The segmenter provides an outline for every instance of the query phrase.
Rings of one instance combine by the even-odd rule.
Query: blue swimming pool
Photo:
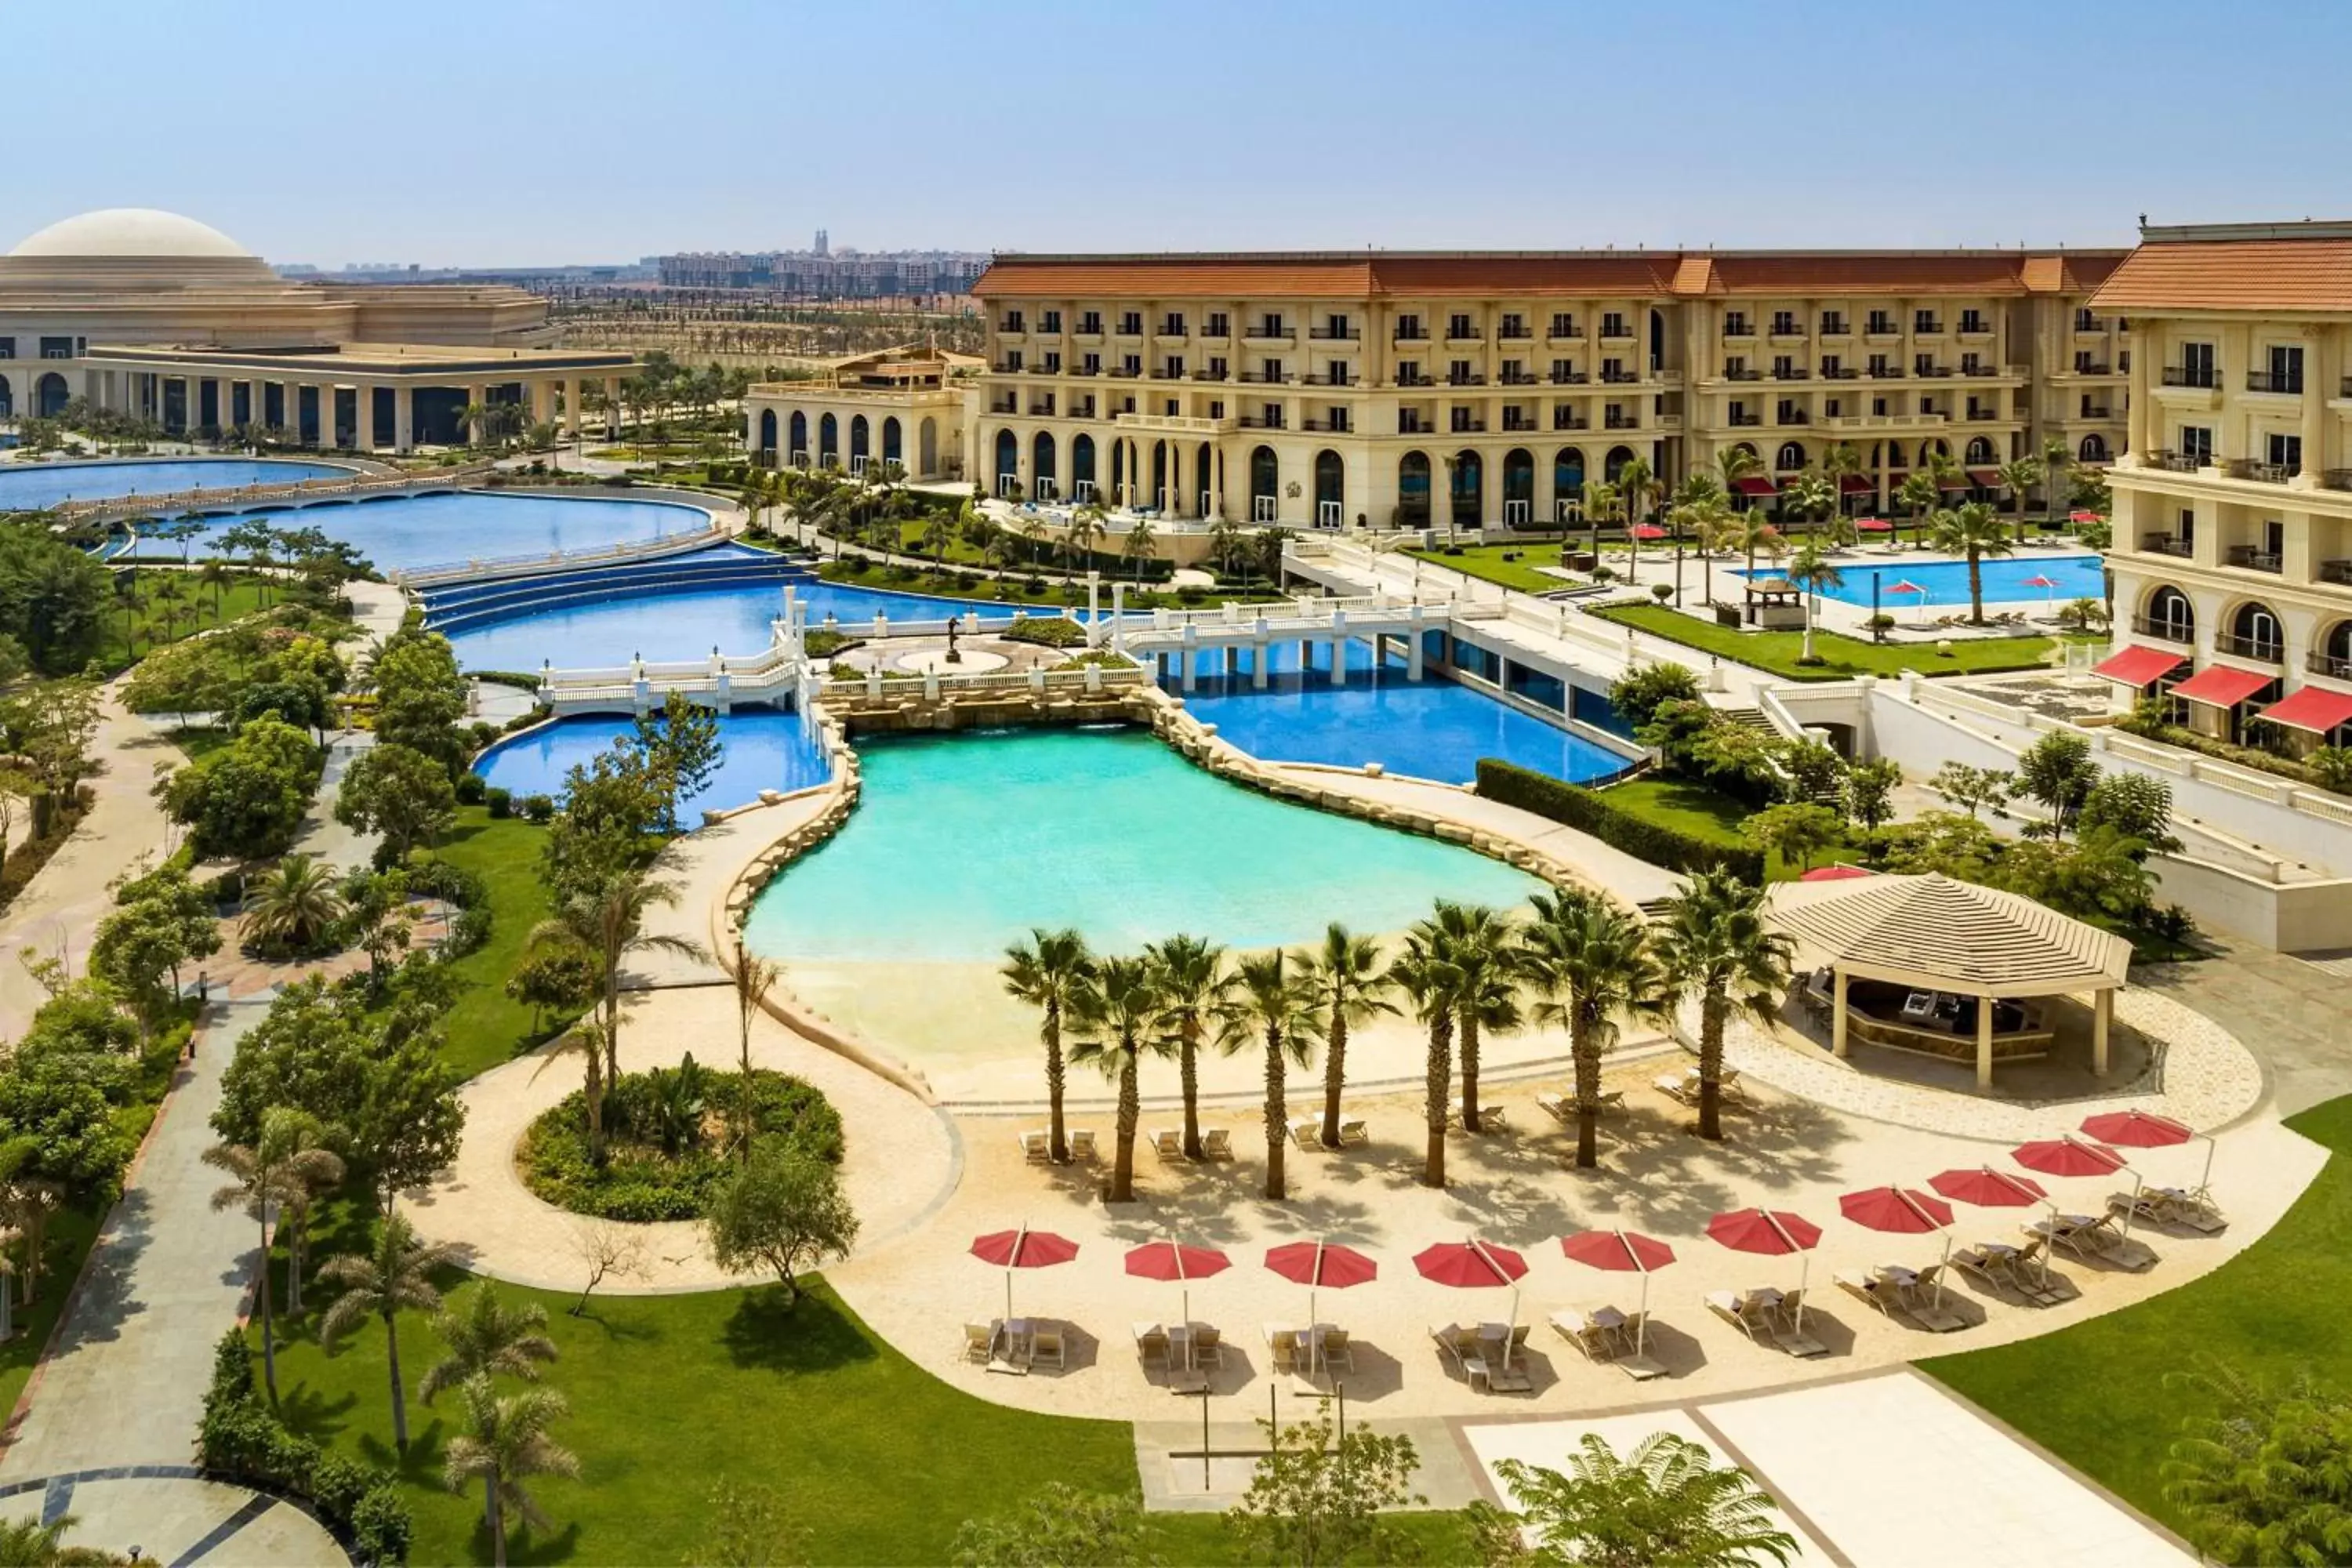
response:
[[[1454,680],[1430,672],[1419,683],[1406,679],[1404,657],[1393,652],[1376,668],[1369,644],[1344,644],[1345,668],[1335,679],[1325,645],[1311,645],[1309,662],[1303,668],[1297,644],[1284,643],[1270,649],[1268,689],[1257,690],[1246,664],[1233,676],[1225,675],[1222,652],[1195,654],[1196,689],[1185,698],[1190,710],[1243,750],[1264,760],[1351,766],[1378,763],[1391,773],[1454,783],[1469,783],[1481,758],[1493,757],[1571,782],[1584,782],[1622,770],[1626,760],[1588,739],[1553,726]],[[1175,692],[1181,684],[1172,658],[1160,675],[1162,687]]]
[[[184,548],[198,555],[206,553],[211,537],[252,517],[283,529],[316,527],[332,538],[349,543],[380,569],[409,569],[486,558],[582,551],[702,530],[709,518],[700,509],[675,503],[616,499],[529,496],[466,492],[327,503],[207,521],[207,531]],[[176,542],[142,537],[141,554],[178,559],[184,549]]]
[[[174,459],[100,460],[0,466],[0,511],[45,508],[70,500],[107,500],[136,494],[149,495],[198,489],[230,489],[262,483],[286,483],[310,479],[348,476],[352,471],[348,466],[285,459],[191,458]]]
[[[1965,607],[1970,600],[1966,562],[1851,563],[1838,562],[1842,583],[1823,591],[1823,597],[1865,607],[1873,603],[1873,580],[1878,583],[1880,608],[1896,615],[1920,606]],[[1984,601],[1988,604],[2063,604],[2074,598],[2103,596],[2105,590],[2102,556],[2091,555],[2008,557],[1979,562]],[[1895,585],[1906,582],[1927,591],[1925,595],[1892,592]],[[1758,568],[1751,575],[1761,578],[1781,575],[1779,568]],[[2055,587],[2029,584],[2033,578],[2047,578]]]
[[[681,818],[692,826],[699,811],[750,804],[762,789],[791,791],[824,782],[828,769],[797,714],[751,708],[719,717],[719,723],[725,750],[722,763],[706,789],[680,803]],[[518,798],[534,794],[561,795],[567,772],[635,731],[629,720],[619,716],[584,716],[562,720],[498,743],[475,766],[492,786],[510,790]]]

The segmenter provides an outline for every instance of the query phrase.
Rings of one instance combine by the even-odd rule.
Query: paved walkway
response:
[[[179,1568],[198,1563],[235,1564],[241,1568],[309,1568],[348,1562],[341,1546],[315,1518],[294,1503],[205,1478],[192,1467],[125,1467],[28,1479],[0,1487],[0,1517],[53,1521],[69,1516],[76,1521],[64,1534],[65,1544],[96,1548],[121,1557],[136,1549],[141,1561]]]
[[[2266,1073],[2268,1092],[2278,1113],[2287,1116],[2352,1091],[2352,1036],[2342,1025],[2347,984],[2352,978],[2352,957],[2305,959],[2251,945],[2221,943],[2221,955],[2200,962],[2135,968],[2134,985],[2168,996],[2210,1017],[2252,1047]]]
[[[334,815],[342,781],[354,763],[376,743],[373,732],[345,731],[330,737],[321,779],[289,849],[322,861],[339,873],[368,868],[380,836],[358,832],[337,820]]]

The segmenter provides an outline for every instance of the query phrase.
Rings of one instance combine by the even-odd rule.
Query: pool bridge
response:
[[[293,510],[317,504],[391,499],[450,492],[484,479],[492,469],[488,463],[426,471],[398,473],[354,473],[347,477],[323,478],[213,489],[199,489],[60,503],[54,510],[64,522],[111,522],[174,517],[229,516],[264,510]]]

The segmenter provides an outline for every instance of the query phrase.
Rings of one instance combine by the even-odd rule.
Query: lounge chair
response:
[[[1956,1249],[1951,1256],[1951,1263],[1970,1278],[1999,1292],[2008,1292],[2015,1289],[2013,1264],[2015,1249],[1979,1244]]]
[[[1045,1163],[1050,1162],[1050,1145],[1048,1133],[1041,1130],[1016,1133],[1016,1141],[1027,1163]]]
[[[2027,1234],[2042,1237],[2053,1247],[2062,1248],[2084,1260],[2118,1261],[2116,1256],[2119,1235],[2111,1217],[2105,1215],[2064,1215],[2039,1220],[2025,1227]]]
[[[1761,1342],[1759,1336],[1769,1338],[1772,1331],[1771,1315],[1773,1298],[1764,1290],[1739,1292],[1725,1290],[1707,1293],[1704,1300],[1711,1312],[1745,1333],[1752,1341]]]
[[[1058,1325],[1041,1324],[1033,1329],[1028,1345],[1028,1362],[1033,1366],[1048,1363],[1057,1370],[1065,1368],[1065,1352],[1062,1328]]]
[[[1552,1092],[1539,1092],[1534,1097],[1539,1109],[1557,1121],[1564,1124],[1572,1122],[1576,1113],[1573,1100],[1565,1095]]]
[[[1274,1371],[1285,1373],[1291,1372],[1297,1368],[1298,1345],[1297,1331],[1289,1328],[1269,1323],[1262,1326],[1262,1333],[1271,1357]]]
[[[1427,1332],[1444,1356],[1453,1362],[1457,1368],[1462,1368],[1467,1361],[1477,1356],[1477,1342],[1475,1331],[1452,1322],[1441,1326],[1432,1326]]]
[[[1171,1129],[1151,1129],[1148,1134],[1148,1140],[1155,1154],[1163,1161],[1175,1161],[1182,1158],[1181,1136],[1178,1131]]]
[[[1293,1142],[1301,1149],[1321,1149],[1319,1118],[1304,1118],[1292,1121],[1288,1124],[1288,1133]]]
[[[1232,1152],[1229,1130],[1222,1128],[1203,1130],[1202,1136],[1204,1159],[1213,1160],[1231,1158]]]
[[[1369,1142],[1369,1134],[1366,1122],[1361,1120],[1347,1120],[1342,1121],[1340,1128],[1340,1142],[1343,1147],[1356,1147]]]
[[[1688,1106],[1696,1105],[1699,1090],[1697,1074],[1693,1070],[1678,1075],[1671,1074],[1662,1075],[1654,1079],[1653,1087],[1676,1102]]]
[[[1955,1331],[1967,1327],[1967,1321],[1941,1303],[1941,1264],[1930,1264],[1919,1269],[1908,1283],[1898,1287],[1897,1295],[1903,1309],[1920,1326],[1933,1332]]]
[[[984,1363],[992,1359],[1002,1324],[1001,1319],[983,1323],[966,1323],[963,1327],[963,1355],[968,1362]]]
[[[1876,1276],[1842,1270],[1834,1276],[1838,1287],[1891,1320],[1899,1304],[1897,1289],[1892,1282]]]
[[[1215,1326],[1202,1324],[1192,1330],[1192,1352],[1195,1365],[1212,1365],[1222,1368],[1223,1363],[1221,1331]]]
[[[1348,1331],[1339,1328],[1329,1328],[1323,1332],[1318,1349],[1320,1363],[1327,1367],[1335,1367],[1350,1373],[1354,1371],[1351,1349]]]
[[[1768,1310],[1767,1320],[1771,1339],[1784,1352],[1801,1359],[1828,1354],[1828,1346],[1802,1329],[1802,1313],[1806,1293],[1802,1289],[1785,1293],[1776,1306]]]
[[[1089,1162],[1095,1158],[1096,1151],[1095,1133],[1090,1130],[1072,1130],[1067,1133],[1069,1155],[1072,1162]]]
[[[2226,1227],[2227,1221],[2206,1201],[2178,1188],[2145,1188],[2135,1198],[2133,1194],[2120,1192],[2111,1194],[2106,1201],[2108,1213],[2119,1216],[2128,1215],[2135,1223],[2168,1226],[2177,1226],[2211,1235]]]
[[[1483,1133],[1507,1130],[1507,1118],[1505,1109],[1499,1105],[1488,1104],[1479,1108],[1479,1131]],[[1464,1122],[1459,1110],[1448,1112],[1446,1123],[1449,1131],[1464,1131]]]
[[[1556,1331],[1583,1353],[1587,1359],[1598,1363],[1608,1363],[1615,1358],[1616,1345],[1612,1331],[1603,1327],[1590,1315],[1578,1310],[1566,1310],[1550,1315],[1549,1321]]]

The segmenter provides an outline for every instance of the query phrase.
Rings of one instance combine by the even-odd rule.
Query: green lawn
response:
[[[1624,605],[1594,609],[1595,616],[1793,680],[1835,680],[1865,674],[1892,676],[1911,668],[1930,676],[2042,668],[2055,641],[2041,636],[1953,640],[1949,655],[1941,655],[1932,644],[1875,644],[1833,632],[1815,631],[1815,653],[1823,662],[1810,666],[1799,664],[1803,638],[1800,631],[1753,631],[1725,627],[1661,605]]]
[[[1752,847],[1741,825],[1757,808],[1700,783],[1645,774],[1611,786],[1600,792],[1612,805],[1626,812],[1708,843],[1733,847]],[[1771,880],[1792,880],[1802,868],[1790,867],[1775,849],[1767,854],[1767,878]],[[1827,864],[1836,854],[1825,851],[1816,860]]]
[[[996,578],[980,577],[968,588],[955,574],[871,564],[862,571],[853,570],[844,562],[826,561],[817,569],[822,581],[904,593],[992,602],[1058,610],[1066,605],[1083,608],[1087,602],[1085,583],[1045,575],[1034,592],[1025,574]],[[1126,602],[1130,608],[1205,608],[1228,600],[1245,603],[1286,601],[1288,597],[1263,585],[1247,589],[1219,587],[1188,600],[1172,592],[1139,588],[1130,582]],[[1099,593],[1099,603],[1106,611],[1110,607],[1114,575],[1106,573]]]
[[[1563,547],[1560,543],[1462,545],[1457,554],[1440,550],[1412,549],[1403,552],[1436,565],[1514,589],[1537,594],[1555,592],[1575,585],[1575,582],[1544,573],[1537,567],[1559,567]],[[1589,540],[1577,542],[1578,550],[1586,549]],[[1519,559],[1504,560],[1507,553]]]
[[[165,573],[150,570],[141,574],[140,605],[136,610],[119,597],[108,605],[101,618],[101,641],[98,658],[109,673],[119,673],[166,641],[166,622],[162,608],[152,599],[152,586]],[[172,573],[173,577],[184,577],[193,597],[174,606],[169,626],[172,640],[180,640],[194,632],[236,619],[261,608],[261,584],[251,579],[239,579],[221,587],[216,614],[214,589],[198,582],[194,574]],[[282,590],[273,585],[270,603],[282,599]]]
[[[2208,1359],[2243,1374],[2280,1384],[2304,1369],[2338,1392],[2352,1386],[2352,1337],[2344,1332],[2345,1305],[2352,1291],[2352,1096],[2324,1103],[2289,1120],[2288,1125],[2333,1151],[2328,1164],[2276,1228],[2211,1274],[2142,1303],[2058,1331],[2012,1344],[1919,1363],[1919,1366],[2159,1520],[2180,1522],[2160,1496],[2159,1465],[2188,1418],[2207,1413],[2205,1396],[2166,1374],[2194,1371]],[[2225,1197],[2230,1174],[2225,1155],[2220,1174]]]
[[[701,1509],[717,1480],[770,1487],[807,1539],[805,1562],[893,1564],[941,1563],[961,1521],[1003,1510],[1051,1480],[1132,1497],[1139,1486],[1129,1426],[1011,1411],[954,1390],[882,1342],[821,1285],[789,1311],[772,1287],[667,1297],[598,1299],[582,1319],[568,1316],[572,1297],[498,1288],[544,1307],[561,1357],[543,1380],[569,1401],[572,1414],[552,1435],[581,1457],[583,1478],[531,1484],[555,1531],[512,1542],[511,1563],[649,1563],[703,1561]],[[296,1427],[344,1453],[393,1467],[383,1331],[373,1326],[326,1356],[301,1324],[280,1354],[282,1408]],[[412,1447],[401,1469],[417,1518],[412,1561],[424,1565],[488,1562],[478,1490],[461,1499],[440,1485],[441,1458],[454,1416],[446,1402],[435,1410],[412,1405]],[[1196,1564],[1234,1561],[1222,1522],[1214,1516],[1154,1515],[1151,1552],[1162,1561]],[[438,1344],[421,1316],[402,1319],[401,1364],[413,1384],[435,1360]],[[1440,1560],[1461,1555],[1451,1515],[1423,1515],[1407,1525]]]
[[[99,1216],[81,1208],[65,1208],[54,1215],[48,1224],[44,1249],[44,1268],[36,1301],[28,1307],[20,1301],[15,1308],[16,1337],[0,1342],[0,1410],[13,1410],[51,1335],[54,1325],[95,1238]]]
[[[539,878],[540,855],[546,830],[516,818],[492,820],[483,806],[462,806],[456,826],[437,849],[443,858],[473,869],[486,879],[494,920],[487,944],[452,965],[463,990],[446,1019],[447,1043],[443,1055],[461,1074],[470,1077],[509,1059],[545,1037],[546,1030],[536,1026],[531,1007],[507,998],[502,988],[517,965],[528,934],[549,913],[545,890]]]

